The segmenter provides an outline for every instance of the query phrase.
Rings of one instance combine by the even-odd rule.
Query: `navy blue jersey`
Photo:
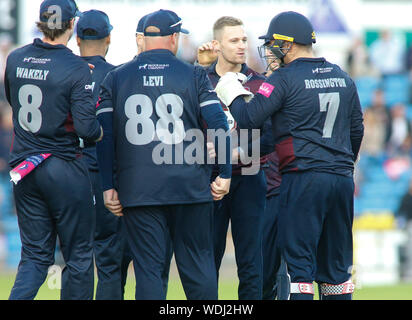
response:
[[[279,190],[281,182],[281,176],[279,172],[279,159],[277,154],[276,151],[275,151],[265,157],[267,160],[263,167],[265,173],[267,186],[267,190],[266,197],[274,196],[279,194]]]
[[[258,92],[246,107],[243,98],[238,98],[232,103],[231,112],[240,125],[246,128],[260,128],[268,117],[272,117],[272,125],[281,173],[303,170],[314,170],[352,176],[355,161],[358,154],[363,134],[363,117],[357,91],[353,80],[336,65],[329,63],[323,58],[299,58],[273,73],[261,86]]]
[[[115,66],[109,63],[101,56],[90,56],[86,57],[82,57],[87,63],[91,64],[95,67],[92,71],[92,83],[93,97],[95,104],[97,103],[101,84],[108,72],[115,68]],[[96,146],[94,142],[89,143],[84,144],[83,154],[88,164],[90,170],[98,171],[98,168],[96,150]]]
[[[196,141],[204,149],[206,141],[202,131],[204,120],[211,129],[223,129],[227,136],[228,129],[227,120],[216,95],[204,70],[181,61],[168,50],[158,49],[144,52],[134,59],[110,72],[102,83],[97,113],[105,131],[103,141],[97,145],[99,166],[104,190],[113,189],[113,174],[110,170],[116,162],[116,175],[118,194],[123,207],[154,205],[197,203],[212,201],[210,190],[211,167],[207,164],[191,163],[187,162],[188,150],[192,154],[198,152],[191,149],[192,141]],[[226,142],[228,160],[223,166],[222,178],[229,178],[231,174],[230,155],[230,138]],[[201,132],[203,141],[189,136],[191,128]]]
[[[95,115],[95,106],[92,95],[90,70],[87,64],[64,45],[51,45],[43,42],[39,39],[35,39],[33,43],[13,51],[8,57],[5,78],[6,96],[13,110],[14,139],[11,151],[10,165],[14,166],[29,156],[41,153],[49,153],[64,159],[74,159],[80,152],[78,135],[87,141],[94,141],[100,137],[100,127]]]
[[[258,90],[260,86],[265,80],[266,78],[262,75],[251,69],[246,64],[242,64],[241,70],[240,72],[247,76],[247,80],[244,86],[247,90],[255,94]],[[261,159],[261,164],[265,163],[266,159],[265,155],[272,152],[274,150],[274,146],[271,126],[270,121],[267,121],[262,129],[261,136],[261,143],[260,145],[262,158]],[[220,78],[220,77],[216,71],[216,67],[217,61],[205,69],[206,70],[209,78],[214,88],[215,88]],[[233,175],[240,175],[242,167],[250,166],[250,164],[240,164],[242,163],[233,165],[232,172]],[[241,129],[234,120],[229,118],[229,124],[232,128],[233,125],[233,130],[237,130]],[[228,108],[221,102],[224,111],[228,113]],[[251,141],[248,147],[251,148]],[[238,137],[240,136],[238,133]]]

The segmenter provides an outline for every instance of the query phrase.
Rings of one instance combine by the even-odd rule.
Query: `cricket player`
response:
[[[221,100],[230,107],[231,113],[240,126],[247,128],[260,128],[269,116],[272,120],[272,125],[282,178],[280,194],[279,233],[279,245],[291,279],[290,299],[313,299],[313,280],[320,284],[321,299],[351,299],[354,288],[351,278],[351,273],[353,250],[352,235],[354,182],[353,177],[354,163],[357,158],[363,136],[363,117],[356,88],[352,79],[336,65],[328,62],[323,58],[315,58],[311,47],[316,41],[315,33],[309,20],[301,14],[289,11],[280,13],[272,19],[266,35],[262,36],[267,46],[285,65],[272,74],[261,86],[258,92],[250,102],[246,103],[240,95],[251,95],[240,84],[235,73],[230,73],[221,78],[216,90]]]
[[[96,291],[96,300],[117,300],[122,299],[123,286],[121,282],[122,276],[121,262],[122,263],[125,239],[122,239],[121,232],[121,223],[120,218],[115,216],[104,206],[103,193],[98,167],[95,143],[84,143],[83,153],[89,169],[89,174],[92,184],[95,200],[95,208],[96,220],[94,246],[94,253],[98,279]],[[105,60],[111,41],[111,32],[113,28],[106,13],[98,10],[90,10],[83,13],[76,25],[77,41],[80,51],[81,57],[89,64],[93,65],[92,76],[92,85],[94,102],[97,103],[101,83],[109,71],[116,68]],[[127,274],[127,267],[124,271],[124,278]]]
[[[243,164],[240,158],[240,152],[251,152],[243,149],[239,143],[239,148],[234,150],[234,157],[239,161],[239,165],[233,165],[232,172],[232,187],[228,195],[220,201],[215,202],[214,221],[214,234],[216,267],[218,273],[225,250],[228,227],[230,221],[239,279],[238,298],[244,300],[260,300],[262,296],[262,230],[263,226],[262,221],[264,214],[266,185],[264,172],[261,168],[257,174],[249,175],[242,174],[242,168],[251,164]],[[246,65],[247,37],[243,23],[240,19],[228,16],[223,16],[214,23],[213,30],[214,40],[199,47],[198,52],[198,60],[201,65],[211,64],[206,70],[214,88],[221,77],[227,72],[241,72],[247,79],[244,85],[252,92],[256,93],[265,78]],[[270,129],[270,122],[265,132],[270,136],[266,145],[261,141],[261,153],[266,154],[273,151],[272,136]],[[223,105],[224,110],[229,116],[229,120],[232,130],[239,131],[242,127],[236,125],[227,108]],[[262,163],[266,162],[264,157]]]
[[[145,21],[144,28],[145,51],[130,62],[108,74],[101,88],[100,96],[101,100],[97,110],[99,120],[108,131],[101,143],[97,146],[99,162],[103,179],[105,204],[114,214],[123,215],[126,226],[128,240],[134,259],[136,269],[136,299],[165,299],[162,275],[166,261],[168,236],[171,237],[177,265],[187,299],[217,299],[217,284],[213,252],[212,222],[213,218],[213,199],[219,200],[229,192],[231,177],[231,142],[226,117],[204,70],[176,59],[180,32],[188,32],[182,28],[182,21],[173,11],[160,10],[150,14]],[[219,175],[210,186],[211,167],[206,163],[198,162],[191,163],[193,152],[202,158],[206,151],[206,139],[203,133],[203,120],[211,130],[217,130],[216,140],[224,141],[221,149],[226,151],[219,167]],[[114,189],[112,169],[115,159],[118,188]],[[202,148],[190,149],[193,143]]]
[[[173,249],[171,244],[170,235],[168,243],[167,241],[166,250],[167,254],[162,275],[164,290],[164,294],[167,298],[168,284],[170,268],[170,265],[173,254]],[[136,37],[137,53],[136,57],[141,53],[145,51],[144,40],[144,24],[145,20],[148,15],[146,15],[139,19],[138,24],[136,30]],[[131,261],[133,261],[133,257],[128,244],[126,240],[125,244],[124,253],[122,260],[122,287],[123,289],[126,282],[127,276],[127,270]],[[124,229],[124,222],[122,225]],[[136,272],[136,267],[134,269]]]
[[[22,244],[22,251],[16,279],[9,298],[14,299],[34,299],[38,290],[45,280],[50,266],[54,264],[56,237],[59,237],[61,251],[66,264],[62,273],[61,299],[92,299],[94,286],[93,243],[94,233],[93,197],[87,166],[80,158],[79,137],[89,144],[102,138],[103,132],[96,118],[92,89],[92,79],[88,65],[79,57],[73,54],[66,46],[74,31],[74,18],[80,14],[73,0],[46,0],[41,3],[38,27],[43,34],[43,39],[37,38],[30,44],[15,50],[8,56],[5,78],[6,96],[13,110],[14,140],[11,150],[10,165],[15,170],[29,168],[33,170],[15,184],[13,190]]]

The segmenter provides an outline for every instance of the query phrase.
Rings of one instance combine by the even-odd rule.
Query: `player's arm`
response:
[[[270,117],[266,119],[263,125],[260,140],[260,153],[261,157],[269,154],[273,152],[275,148],[275,146],[272,127],[272,122]]]
[[[73,119],[74,128],[79,137],[87,141],[93,142],[98,141],[102,138],[103,132],[96,118],[92,89],[89,87],[92,82],[90,71],[87,65],[83,65],[72,72],[77,75],[72,86],[70,101],[71,103],[71,112]]]
[[[5,68],[4,79],[5,93],[7,101],[8,101],[9,105],[11,105],[10,90],[9,82],[8,77],[8,60],[7,58],[6,70]]]
[[[283,100],[286,95],[285,85],[277,72],[273,74],[264,82],[262,84],[258,91],[250,101],[246,102],[243,96],[252,94],[246,91],[233,73],[226,73],[220,80],[215,90],[219,97],[225,105],[229,107],[231,113],[238,124],[238,126],[244,129],[261,129],[264,125],[265,121],[274,113],[282,107]]]
[[[120,202],[117,191],[115,190],[114,183],[114,156],[115,152],[113,132],[113,102],[112,98],[113,78],[112,74],[109,73],[101,85],[100,90],[99,100],[96,107],[96,112],[97,118],[105,133],[102,139],[96,146],[97,159],[102,182],[104,203],[108,210],[117,216],[122,216],[122,212],[123,208]]]
[[[219,100],[204,70],[200,68],[196,68],[196,78],[198,83],[200,112],[203,119],[206,123],[208,128],[214,130],[216,133],[214,142],[216,153],[216,157],[218,160],[219,175],[211,186],[214,200],[219,200],[223,198],[223,196],[229,192],[232,171],[231,158],[232,154],[231,137],[226,115],[223,110]],[[224,141],[225,159],[222,160],[219,154],[219,141]]]
[[[103,191],[115,188],[114,187],[113,173],[114,169],[114,154],[113,121],[113,113],[112,88],[113,79],[111,73],[109,73],[100,86],[99,99],[96,106],[95,111],[97,118],[105,133],[102,140],[96,144],[97,159],[102,182]]]
[[[364,133],[363,116],[362,110],[355,84],[353,84],[353,92],[352,103],[351,124],[350,139],[351,141],[352,151],[354,155],[354,162],[358,159],[359,152]]]

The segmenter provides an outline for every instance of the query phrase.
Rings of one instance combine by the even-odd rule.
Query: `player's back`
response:
[[[352,79],[336,65],[332,64],[321,58],[301,58],[294,61],[284,68],[279,69],[270,77],[268,82],[274,84],[273,95],[278,91],[283,93],[283,100],[282,107],[272,116],[274,134],[282,172],[301,170],[315,170],[336,173],[346,175],[351,175],[353,171],[354,156],[352,151],[351,138],[351,131],[356,121],[361,121],[362,116],[356,88]]]
[[[43,42],[39,39],[35,39],[34,43],[15,50],[9,55],[6,72],[6,93],[13,110],[14,138],[11,153],[10,163],[12,166],[21,161],[28,156],[43,153],[50,153],[64,159],[74,159],[79,151],[78,147],[79,143],[78,135],[82,136],[87,139],[97,139],[99,135],[99,127],[91,108],[92,104],[91,78],[89,69],[86,63],[76,56],[66,47],[62,45],[51,45]]]
[[[156,205],[169,204],[198,203],[211,201],[209,184],[211,170],[208,165],[188,163],[186,150],[194,142],[198,151],[204,150],[203,134],[196,137],[189,137],[189,130],[195,129],[202,134],[201,106],[219,102],[211,87],[205,71],[201,68],[195,67],[179,60],[168,50],[159,49],[144,52],[130,62],[116,69],[109,74],[105,81],[111,83],[114,124],[115,147],[120,199],[123,206]],[[201,91],[203,87],[203,97]]]

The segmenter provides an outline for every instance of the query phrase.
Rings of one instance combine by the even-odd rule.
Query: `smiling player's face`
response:
[[[218,39],[218,50],[222,58],[229,62],[233,64],[242,64],[246,62],[246,56],[248,44],[247,43],[247,36],[245,32],[244,27],[239,25],[240,26],[225,26],[221,32],[220,39]]]

